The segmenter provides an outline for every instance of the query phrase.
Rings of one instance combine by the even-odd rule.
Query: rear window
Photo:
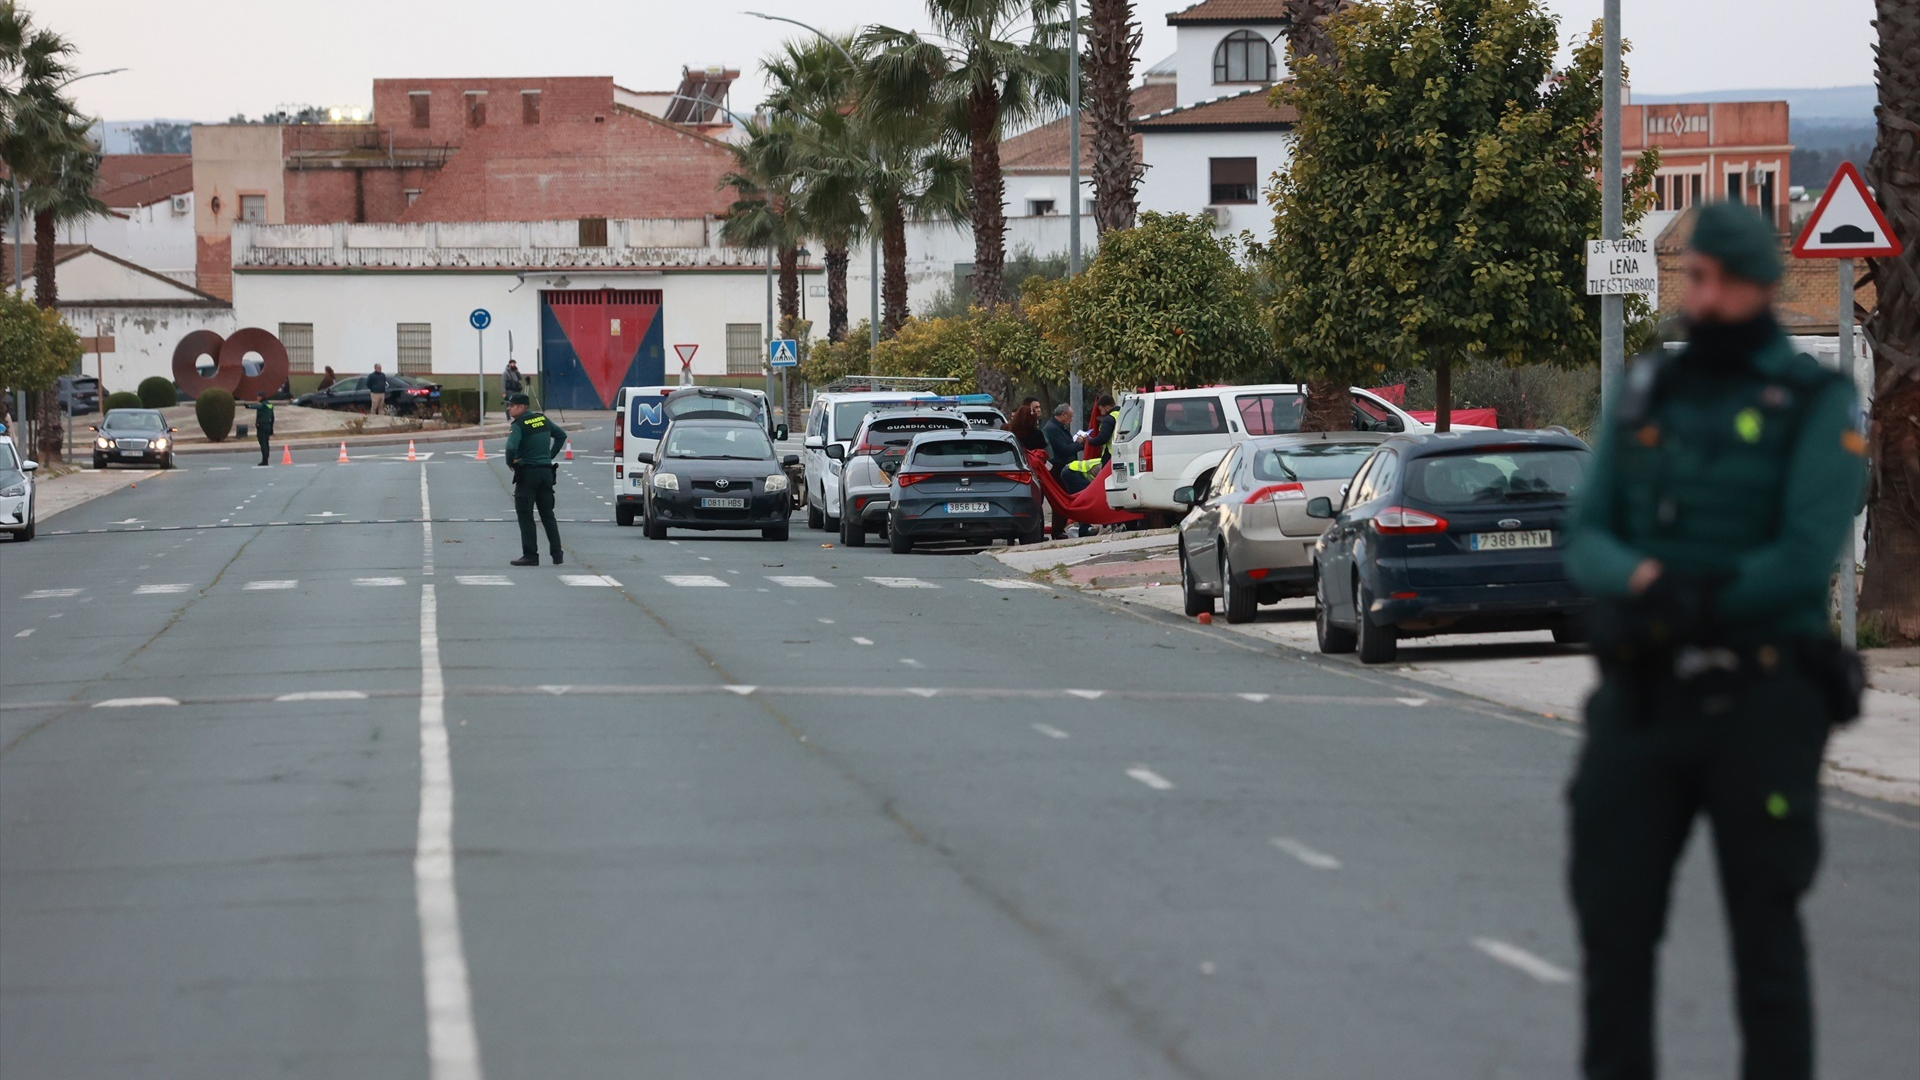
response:
[[[1409,462],[1404,491],[1411,500],[1435,506],[1463,506],[1510,502],[1562,501],[1577,495],[1584,481],[1590,460],[1589,451],[1571,448],[1491,450],[1424,458]]]
[[[1154,407],[1153,432],[1157,436],[1224,434],[1228,431],[1225,414],[1216,396],[1156,400]]]
[[[695,416],[733,416],[757,420],[761,418],[762,412],[758,401],[725,395],[707,395],[695,393],[678,393],[666,397],[665,412],[669,418],[685,418]]]
[[[913,457],[916,463],[930,465],[971,465],[1016,466],[1019,462],[1016,447],[1008,441],[996,439],[943,439],[920,446]]]
[[[915,436],[927,432],[963,429],[967,427],[966,421],[958,417],[916,417],[890,420],[875,420],[867,430],[864,445],[871,446],[905,447]]]
[[[1351,479],[1374,448],[1372,443],[1327,443],[1299,447],[1251,449],[1254,479],[1264,482],[1296,482]]]
[[[1122,405],[1116,422],[1115,439],[1121,442],[1128,442],[1139,432],[1144,411],[1141,398],[1132,398]]]
[[[833,407],[834,429],[841,439],[851,439],[868,413],[875,411],[890,403],[868,400],[835,403]],[[909,399],[892,399],[897,408],[897,403]]]

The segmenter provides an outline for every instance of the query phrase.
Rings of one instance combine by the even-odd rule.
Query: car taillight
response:
[[[1391,506],[1379,512],[1372,520],[1373,529],[1379,534],[1408,534],[1445,532],[1448,527],[1447,519],[1428,513],[1399,506]]]
[[[616,429],[613,447],[615,455],[622,455],[624,444],[624,432],[618,428]]]
[[[933,474],[900,472],[896,475],[896,479],[902,487],[910,486],[917,483],[931,479]]]
[[[999,471],[994,474],[997,478],[1024,485],[1032,483],[1032,473],[1024,471]]]
[[[1291,500],[1305,500],[1303,483],[1289,482],[1264,486],[1251,493],[1246,500],[1247,504],[1268,503]]]
[[[1152,441],[1148,440],[1141,444],[1139,452],[1139,471],[1144,474],[1153,471],[1153,450]]]

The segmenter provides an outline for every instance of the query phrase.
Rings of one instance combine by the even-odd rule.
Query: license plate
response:
[[[642,476],[637,474],[630,477],[630,487],[638,488],[642,486]]]
[[[1470,534],[1470,549],[1476,551],[1495,551],[1534,548],[1551,548],[1553,544],[1553,534],[1551,530],[1526,530]]]
[[[966,514],[987,513],[991,507],[985,502],[950,502],[946,505],[946,509],[949,514]]]
[[[700,507],[705,508],[723,508],[732,509],[745,508],[747,501],[743,498],[705,497],[700,500]]]

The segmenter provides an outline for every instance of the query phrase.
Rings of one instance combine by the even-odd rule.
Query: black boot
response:
[[[539,560],[537,555],[528,555],[511,561],[510,566],[535,566],[539,565]]]
[[[552,561],[555,566],[564,564],[564,552],[560,549],[555,549],[552,553]]]

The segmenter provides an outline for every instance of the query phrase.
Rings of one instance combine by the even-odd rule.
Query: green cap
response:
[[[1749,207],[1730,201],[1715,201],[1702,206],[1697,213],[1689,245],[1690,249],[1718,260],[1727,272],[1741,278],[1765,284],[1777,282],[1784,272],[1776,233],[1764,217]]]
[[[528,395],[524,393],[515,393],[507,397],[507,405],[530,405],[530,399]]]

